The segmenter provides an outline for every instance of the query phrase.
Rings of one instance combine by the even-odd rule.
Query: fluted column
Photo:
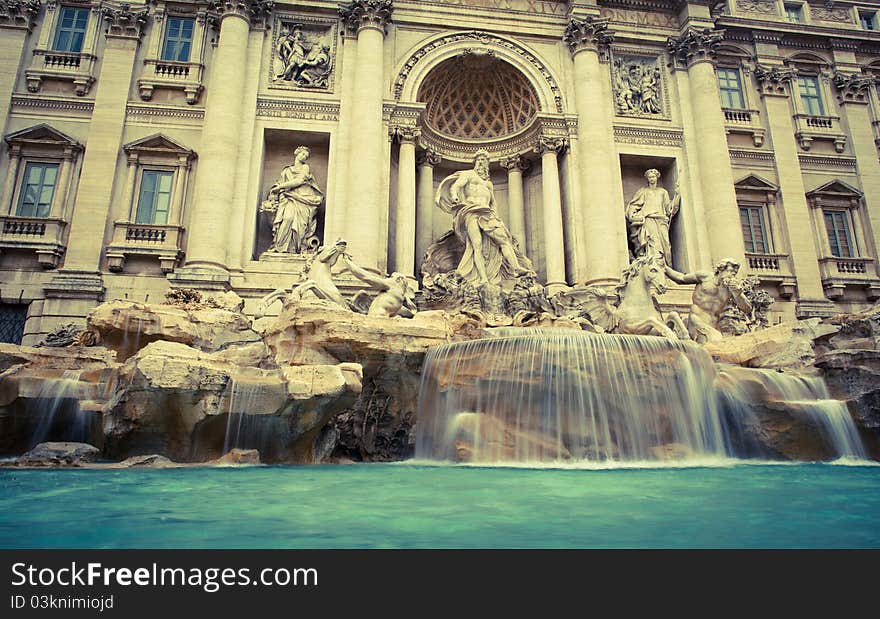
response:
[[[522,156],[514,156],[504,160],[500,163],[508,172],[508,223],[511,234],[517,242],[521,252],[528,255],[526,243],[523,180],[523,173],[530,167],[530,162]]]
[[[798,149],[792,124],[788,90],[794,71],[782,67],[770,68],[759,66],[755,72],[761,96],[765,103],[768,125],[773,145],[781,197],[781,205],[784,211],[791,261],[797,282],[798,302],[827,302],[821,282],[816,245],[798,154]],[[710,230],[713,224],[710,218]]]
[[[348,139],[350,144],[347,170],[349,178],[346,194],[350,208],[345,209],[345,235],[350,251],[360,264],[369,267],[379,267],[386,251],[380,246],[383,200],[382,176],[384,152],[383,123],[382,113],[384,85],[383,67],[384,63],[383,46],[386,26],[390,21],[393,8],[391,0],[356,0],[341,6],[340,14],[347,26],[357,32],[357,46],[352,103],[353,111]]]
[[[233,201],[236,174],[229,167],[237,161],[246,71],[245,63],[251,19],[270,9],[272,3],[265,0],[226,0],[215,5],[221,17],[219,42],[215,51],[202,133],[204,146],[201,150],[192,211],[187,228],[186,267],[198,267],[217,272],[220,279],[226,279],[227,257],[231,227],[245,225],[240,221],[232,221]]]
[[[0,58],[5,59],[0,65],[0,99],[3,103],[0,107],[0,134],[5,133],[5,129],[9,110],[11,97],[19,72],[26,38],[35,26],[37,18],[41,8],[41,0],[5,0],[0,11]]]
[[[415,275],[416,229],[417,222],[416,209],[416,141],[420,133],[416,127],[395,127],[392,134],[399,142],[398,161],[396,214],[395,219],[395,255],[394,270],[407,275]]]
[[[442,158],[432,150],[425,150],[420,153],[418,160],[418,183],[416,225],[416,247],[415,252],[417,270],[421,268],[421,263],[433,239],[433,224],[434,194],[433,171],[435,166],[440,164]]]
[[[562,286],[566,285],[563,221],[558,161],[557,156],[566,146],[565,139],[542,137],[534,149],[541,155],[542,181],[542,215],[544,234],[546,278],[548,287]]]
[[[871,225],[863,229],[871,231],[874,256],[876,261],[880,255],[880,160],[878,160],[877,149],[871,129],[870,90],[875,86],[872,78],[858,74],[846,74],[837,72],[834,81],[840,104],[846,119],[853,152],[856,158],[856,164]]]
[[[575,103],[578,116],[579,180],[583,205],[581,210],[585,225],[583,254],[584,265],[576,271],[585,274],[587,283],[608,283],[618,279],[628,260],[625,215],[620,201],[619,182],[619,164],[613,139],[613,115],[609,71],[600,63],[600,55],[614,39],[608,28],[608,21],[588,16],[582,19],[572,17],[562,37],[571,52],[574,66]]]
[[[700,163],[700,184],[710,240],[710,252],[713,263],[725,258],[732,258],[742,264],[744,260],[744,247],[741,236],[731,232],[740,229],[739,213],[736,198],[733,175],[727,145],[727,138],[714,62],[716,49],[723,39],[723,31],[690,28],[681,35],[668,41],[668,49],[679,69],[687,69],[693,113],[697,152]]]
[[[95,273],[99,271],[105,230],[108,224],[113,188],[125,120],[126,109],[137,47],[147,18],[147,8],[133,13],[128,5],[122,4],[117,8],[103,7],[102,12],[106,27],[106,42],[90,125],[88,145],[85,151],[64,263],[63,272],[82,272]],[[100,293],[96,279],[94,292]]]

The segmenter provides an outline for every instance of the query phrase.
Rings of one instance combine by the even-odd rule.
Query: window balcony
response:
[[[162,88],[181,90],[185,93],[187,103],[191,105],[197,103],[203,89],[204,64],[191,62],[168,61],[148,58],[145,62],[144,76],[138,80],[138,88],[141,99],[145,101],[151,100],[155,89]]]
[[[840,153],[844,152],[847,138],[840,125],[840,118],[836,116],[822,116],[803,114],[795,114],[794,118],[796,125],[796,137],[801,148],[805,151],[809,151],[814,140],[827,140],[833,142],[836,152]]]
[[[75,52],[61,52],[44,49],[35,49],[31,65],[25,72],[27,87],[29,91],[35,93],[40,91],[43,80],[48,79],[72,82],[79,97],[87,94],[95,80],[94,73],[95,56],[89,53]]]
[[[36,253],[40,265],[45,269],[56,268],[65,249],[63,236],[68,222],[58,218],[25,217],[9,215],[2,215],[0,219],[0,250],[7,250],[14,249],[31,251]]]
[[[880,299],[880,281],[876,272],[874,259],[861,257],[825,257],[819,259],[821,277],[826,296],[831,300],[843,297],[846,287],[850,286],[866,289],[868,299],[872,301]]]
[[[766,131],[760,123],[759,110],[723,108],[723,112],[725,120],[725,126],[728,133],[739,133],[751,135],[755,147],[761,147],[765,142]]]
[[[789,256],[785,254],[767,254],[746,252],[745,256],[749,269],[749,274],[756,276],[763,283],[774,285],[778,288],[780,297],[787,299],[793,297],[796,291],[796,281],[791,269]]]
[[[115,222],[112,242],[107,248],[106,254],[108,262],[108,267],[111,271],[118,272],[122,271],[127,257],[132,256],[158,257],[161,270],[166,273],[172,272],[182,254],[180,244],[184,228],[174,225],[146,224],[139,224],[128,222]]]

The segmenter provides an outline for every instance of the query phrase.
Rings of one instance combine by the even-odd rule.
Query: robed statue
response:
[[[626,215],[631,251],[636,258],[648,255],[662,255],[667,265],[672,265],[672,252],[669,237],[670,222],[679,210],[681,201],[678,192],[671,199],[666,189],[657,185],[661,175],[657,169],[649,169],[644,173],[649,185],[639,189],[628,203],[626,209]]]
[[[474,168],[453,173],[440,183],[435,200],[437,206],[453,216],[453,230],[455,239],[464,246],[456,271],[466,281],[477,286],[484,284],[498,285],[504,280],[513,280],[522,275],[533,273],[530,262],[518,251],[510,232],[495,211],[494,186],[490,179],[488,153],[480,149],[474,156]]]
[[[273,214],[272,232],[273,240],[268,252],[300,254],[314,251],[321,244],[316,235],[317,212],[324,199],[324,194],[318,187],[307,163],[310,153],[308,147],[300,146],[294,152],[294,163],[284,168],[276,181],[269,190],[267,199],[262,204],[261,211]]]

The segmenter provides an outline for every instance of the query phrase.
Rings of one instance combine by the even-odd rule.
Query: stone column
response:
[[[865,204],[871,225],[864,230],[873,236],[871,240],[874,252],[872,256],[876,261],[880,256],[880,162],[871,128],[870,91],[874,86],[873,78],[858,74],[846,74],[838,72],[834,78],[839,101],[844,114],[857,167]],[[875,261],[875,269],[879,266]]]
[[[340,7],[340,15],[347,26],[357,32],[357,48],[349,133],[348,138],[350,143],[348,164],[345,168],[349,177],[345,195],[352,208],[346,208],[344,231],[350,251],[358,263],[366,267],[379,267],[386,250],[380,246],[382,237],[379,224],[383,207],[382,171],[384,167],[385,138],[383,137],[384,47],[385,28],[390,21],[393,8],[391,0],[355,0]]]
[[[60,165],[58,183],[53,199],[53,203],[51,209],[51,217],[65,218],[66,214],[67,199],[70,183],[72,176],[75,159],[79,149],[71,147],[67,147],[64,151],[63,159]]]
[[[542,179],[542,214],[544,233],[545,259],[547,286],[551,288],[566,285],[565,256],[562,208],[557,155],[566,147],[566,141],[561,138],[542,137],[534,149],[541,155]]]
[[[348,205],[348,177],[347,170],[350,152],[350,142],[349,138],[351,119],[356,112],[352,109],[353,103],[357,42],[356,35],[343,24],[340,85],[340,109],[335,138],[335,167],[338,172],[335,176],[334,196],[332,202],[325,203],[325,219],[324,244],[332,244],[336,238],[345,236],[345,224]],[[335,68],[339,69],[339,62]]]
[[[563,36],[563,41],[567,44],[572,55],[574,66],[575,105],[578,116],[579,180],[583,205],[581,209],[585,227],[583,234],[583,266],[576,271],[586,274],[586,283],[609,283],[617,281],[628,260],[625,212],[620,202],[619,163],[614,142],[613,117],[609,70],[600,61],[600,56],[614,39],[608,28],[608,21],[590,16],[580,19],[572,16]]]
[[[416,205],[416,141],[421,131],[414,127],[395,127],[392,134],[399,142],[397,181],[397,197],[395,223],[395,255],[394,270],[410,276],[415,275],[416,229],[417,222]]]
[[[740,223],[732,170],[727,146],[727,140],[714,61],[716,49],[723,39],[723,31],[690,28],[678,37],[669,39],[668,48],[679,69],[687,67],[695,132],[698,137],[696,144],[698,157],[700,161],[700,181],[706,218],[711,223],[708,227],[711,255],[713,263],[728,257],[744,264],[744,247],[741,235],[731,232],[740,229]]]
[[[511,234],[517,242],[521,252],[528,255],[526,243],[523,183],[523,174],[530,168],[530,162],[522,156],[513,156],[504,160],[500,163],[508,172],[508,205],[509,219],[508,223]]]
[[[780,67],[768,68],[759,65],[755,72],[760,94],[765,103],[768,125],[773,144],[781,197],[781,204],[784,209],[791,263],[797,281],[798,305],[820,306],[828,304],[822,286],[812,222],[798,156],[798,147],[795,139],[788,89],[794,74],[792,70]]]
[[[416,244],[415,249],[416,267],[419,271],[426,253],[433,240],[433,223],[434,195],[433,171],[435,166],[440,164],[441,158],[438,154],[430,150],[425,150],[420,153],[418,161],[418,183],[416,225]]]
[[[0,65],[0,102],[4,102],[0,107],[0,134],[4,134],[12,95],[22,62],[22,56],[26,38],[36,24],[36,19],[42,6],[40,0],[7,0],[2,6],[0,13],[0,58],[5,59]]]
[[[186,267],[173,275],[172,280],[196,281],[204,279],[209,287],[224,286],[228,283],[227,258],[231,227],[244,225],[243,221],[231,221],[236,175],[229,167],[237,161],[246,72],[245,60],[247,53],[251,18],[271,8],[271,3],[260,0],[227,0],[216,5],[220,15],[220,33],[219,42],[212,60],[213,65],[202,133],[204,146],[201,150],[192,211],[187,228]]]
[[[147,17],[147,8],[133,14],[126,4],[117,9],[104,8],[102,13],[106,24],[106,40],[89,131],[88,145],[85,151],[70,230],[62,275],[66,272],[94,274],[93,288],[90,292],[100,296],[102,286],[98,274],[113,193],[113,180],[116,176],[129,93],[137,48]]]
[[[9,150],[9,159],[2,189],[2,193],[0,193],[0,214],[15,213],[15,209],[12,203],[15,187],[15,183],[19,168],[21,158],[20,145],[10,145]]]

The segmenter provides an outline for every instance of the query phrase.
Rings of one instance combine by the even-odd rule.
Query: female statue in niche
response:
[[[628,203],[626,209],[629,237],[633,255],[637,258],[647,255],[662,255],[667,265],[673,263],[669,233],[670,222],[680,209],[680,197],[677,191],[671,200],[666,189],[657,185],[661,175],[658,170],[653,168],[646,171],[644,175],[648,182],[647,186],[639,189]]]
[[[261,206],[261,211],[274,213],[272,228],[273,242],[268,251],[272,252],[301,254],[312,249],[320,242],[315,236],[317,211],[324,199],[324,195],[318,187],[307,163],[311,151],[305,146],[298,146],[294,152],[294,164],[284,167],[278,179],[269,190],[267,198]]]

